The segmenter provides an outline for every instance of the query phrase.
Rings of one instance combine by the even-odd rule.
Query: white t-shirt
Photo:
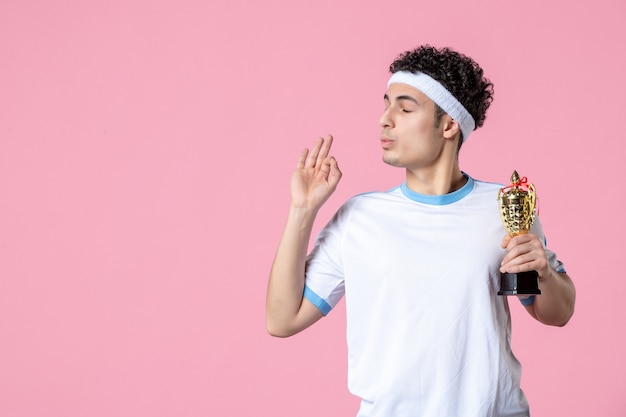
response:
[[[378,192],[359,195],[349,200],[318,235],[315,246],[307,260],[305,297],[326,314],[346,295],[349,390],[362,399],[359,417],[528,416],[528,405],[520,386],[521,367],[510,348],[510,317],[507,298],[496,294],[499,288],[499,266],[505,252],[500,246],[505,233],[498,211],[497,194],[501,186],[469,179],[461,190],[442,196],[428,196],[415,193],[404,184],[388,192]],[[548,251],[549,262],[556,270],[563,270],[554,253]],[[545,241],[540,224],[537,218],[531,231]]]

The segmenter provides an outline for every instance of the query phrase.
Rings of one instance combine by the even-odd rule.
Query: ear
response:
[[[452,119],[449,115],[445,115],[445,118],[442,120],[443,124],[443,134],[444,138],[449,139],[453,139],[458,135],[460,138],[461,133],[460,126],[456,120]]]

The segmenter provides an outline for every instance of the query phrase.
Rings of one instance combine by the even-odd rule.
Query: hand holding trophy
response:
[[[511,183],[499,190],[498,199],[501,219],[508,234],[512,237],[522,234],[528,233],[535,218],[537,201],[535,189],[533,184],[528,184],[526,177],[520,178],[516,170],[511,177]],[[542,294],[538,286],[538,275],[536,271],[527,271],[516,273],[501,273],[500,280],[500,289],[497,294],[504,296],[513,295]]]

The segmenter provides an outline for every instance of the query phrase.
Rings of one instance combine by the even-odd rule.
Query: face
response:
[[[393,166],[414,169],[434,167],[441,158],[444,142],[441,124],[436,128],[435,109],[435,103],[414,87],[399,83],[392,83],[385,95],[385,111],[380,119],[381,130],[381,144],[383,151],[383,161]]]

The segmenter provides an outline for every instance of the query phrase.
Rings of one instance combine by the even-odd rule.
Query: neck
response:
[[[455,191],[463,187],[466,183],[467,179],[461,171],[457,163],[447,167],[435,167],[432,169],[419,171],[406,169],[406,179],[407,187],[413,191],[426,195],[444,195]]]

